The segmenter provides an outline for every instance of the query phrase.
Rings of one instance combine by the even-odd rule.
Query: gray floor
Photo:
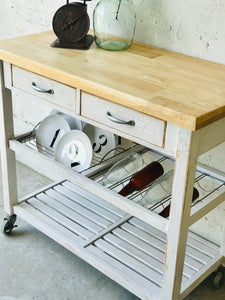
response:
[[[30,299],[39,300],[83,300],[87,299],[106,300],[116,300],[118,299],[129,300],[139,299],[83,261],[20,219],[17,222],[18,228],[14,229],[10,236],[6,236],[0,232],[0,300],[4,300],[21,299],[26,300]],[[21,196],[31,192],[50,182],[48,179],[43,177],[23,165],[18,164],[17,172],[19,173],[18,191]],[[225,300],[225,286],[218,290],[212,288],[209,280],[202,284],[188,296],[185,300],[205,300],[203,299]],[[2,185],[0,185],[0,220],[2,221],[4,216],[2,198]]]

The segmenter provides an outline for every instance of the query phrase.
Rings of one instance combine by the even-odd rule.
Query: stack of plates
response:
[[[52,110],[47,118],[41,121],[37,129],[36,136],[36,142],[38,151],[43,153],[49,156],[53,156],[56,161],[79,172],[89,167],[93,156],[100,158],[109,158],[113,156],[116,148],[121,148],[125,149],[130,146],[131,142],[125,139],[118,137],[115,138],[114,134],[97,127],[90,125],[70,116],[55,110]]]

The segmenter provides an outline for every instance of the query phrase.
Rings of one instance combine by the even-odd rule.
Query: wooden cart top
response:
[[[97,48],[94,42],[89,50],[76,50],[53,48],[49,46],[56,38],[53,32],[49,31],[36,34],[18,37],[0,41],[0,59],[30,71],[93,94],[163,120],[168,121],[192,130],[197,130],[225,116],[225,66],[174,52],[135,42],[130,49],[118,52],[107,51]]]

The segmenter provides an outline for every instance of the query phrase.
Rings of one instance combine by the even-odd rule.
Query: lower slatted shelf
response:
[[[62,245],[94,266],[126,288],[140,297],[147,299],[158,299],[163,281],[163,273],[166,248],[166,233],[163,232],[140,220],[128,214],[122,210],[88,192],[68,181],[65,181],[51,186],[23,201],[14,207],[14,213]],[[181,290],[184,294],[188,288],[193,287],[198,278],[200,273],[204,274],[209,266],[216,266],[222,257],[219,253],[219,247],[190,232],[189,231],[187,243]]]
[[[65,181],[40,192],[19,205],[25,206],[29,211],[33,210],[37,216],[37,213],[43,219],[48,218],[53,225],[57,223],[57,227],[61,226],[67,234],[73,235],[82,240],[88,240],[106,230],[125,217],[127,213],[96,197],[92,194],[76,186],[69,181]],[[16,206],[14,210],[18,209]]]
[[[121,265],[121,268],[126,268],[127,275],[131,271],[136,273],[140,279],[141,276],[145,282],[148,281],[161,288],[163,279],[163,273],[166,245],[166,234],[160,231],[138,219],[133,217],[102,237],[102,238],[96,241],[89,248],[90,251],[96,253],[100,256],[104,255],[106,257],[111,261]],[[208,264],[214,263],[220,257],[219,252],[219,247],[190,232],[188,236],[182,282],[182,286],[188,286],[188,281],[192,282],[194,277],[202,270],[206,268]]]

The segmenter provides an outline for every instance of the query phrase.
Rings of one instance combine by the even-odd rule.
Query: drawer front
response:
[[[143,114],[136,111],[94,96],[81,91],[81,115],[89,119],[90,119],[114,129],[118,130],[122,133],[124,133],[127,138],[135,141],[135,137],[144,141],[148,142],[152,144],[160,147],[164,147],[164,143],[166,123],[163,121]],[[115,121],[114,118],[127,122],[130,124],[124,124],[116,123],[116,119]]]
[[[17,67],[13,66],[12,71],[13,87],[15,87],[38,97],[62,107],[70,110],[75,111],[76,97],[76,89],[67,86],[59,83],[55,81],[24,70]]]

